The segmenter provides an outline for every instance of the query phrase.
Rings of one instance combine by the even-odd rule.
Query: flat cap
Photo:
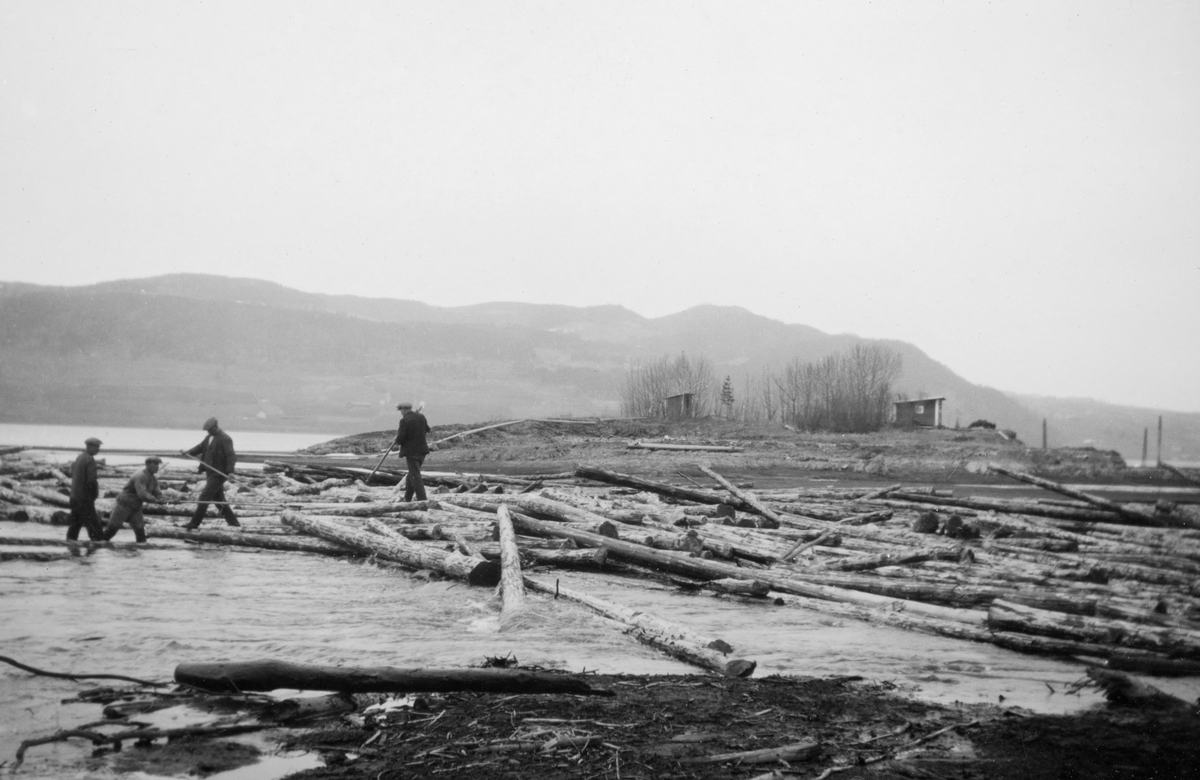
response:
[[[218,421],[216,417],[211,417],[206,420],[202,426],[202,429],[206,431],[218,426]]]
[[[398,404],[396,408],[399,410],[408,409],[413,409],[413,405],[410,401],[405,401]]]
[[[162,463],[163,459],[158,456],[150,456],[145,459],[145,463],[148,464],[155,462]]]
[[[102,445],[103,442],[99,439],[95,437],[90,437],[84,440],[85,445],[95,445],[97,446]]]

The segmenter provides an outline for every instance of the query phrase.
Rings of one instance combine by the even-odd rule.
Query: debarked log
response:
[[[682,553],[657,550],[634,543],[609,538],[565,527],[561,524],[514,515],[514,524],[517,530],[534,535],[571,539],[581,546],[606,548],[614,556],[665,571],[701,580],[730,578],[745,579],[758,579],[768,583],[773,590],[816,598],[851,602],[895,609],[902,609],[974,625],[982,625],[987,615],[981,611],[951,608],[917,601],[898,601],[889,597],[802,581],[782,572],[740,568],[736,565],[694,557]]]
[[[298,512],[287,510],[282,517],[284,523],[305,533],[355,548],[416,569],[433,569],[454,578],[465,580],[470,584],[490,587],[496,585],[500,578],[500,566],[498,562],[465,556],[458,553],[396,538],[386,538],[367,532],[344,527],[334,521],[306,516]]]
[[[552,549],[532,547],[520,543],[519,548],[522,560],[533,566],[547,566],[561,568],[603,568],[608,556],[607,550],[600,548],[578,549]],[[497,542],[476,544],[477,550],[486,558],[500,561],[500,548]]]
[[[392,667],[339,667],[306,665],[270,660],[236,663],[184,663],[176,666],[174,678],[177,683],[213,692],[269,691],[279,689],[318,690],[346,693],[418,693],[467,691],[481,693],[613,695],[609,692],[591,688],[582,677],[575,675],[503,669],[452,668],[446,669],[404,669]]]
[[[736,509],[747,510],[752,509],[736,497],[678,487],[634,476],[611,472],[591,466],[579,466],[575,472],[575,477],[634,488],[682,500],[711,505],[726,504]]]
[[[497,525],[502,569],[500,586],[502,605],[498,628],[503,632],[521,628],[528,618],[520,556],[508,506],[501,505],[498,510],[498,521]]]
[[[268,535],[213,529],[188,531],[180,527],[163,524],[148,524],[146,528],[148,538],[163,538],[180,540],[196,543],[256,548],[269,550],[310,553],[344,557],[360,557],[365,554],[358,549],[341,544],[303,537],[276,534]]]
[[[1200,631],[1144,625],[1122,620],[1111,620],[1039,610],[997,598],[989,609],[988,625],[995,630],[1014,631],[1075,641],[1154,651],[1191,659],[1200,659]]]
[[[683,627],[661,619],[642,610],[636,610],[603,600],[575,590],[563,587],[556,582],[553,586],[525,576],[525,584],[532,590],[559,597],[563,597],[587,606],[605,616],[630,626],[639,640],[656,647],[675,657],[701,667],[732,677],[747,677],[753,674],[757,662],[728,658],[733,648],[722,640],[701,637]]]

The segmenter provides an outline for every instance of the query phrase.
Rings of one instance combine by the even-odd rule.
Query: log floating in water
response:
[[[290,510],[284,512],[282,518],[284,523],[306,533],[371,553],[416,569],[433,569],[454,578],[464,580],[473,585],[494,587],[500,580],[500,567],[498,563],[478,558],[474,558],[397,538],[385,538],[366,532],[340,526],[332,521],[310,517]]]
[[[989,470],[1071,497],[1119,514],[1133,521],[1152,526],[1177,525],[1200,527],[1183,518],[1161,517],[1142,509],[1121,504],[1077,490],[1055,482],[1020,472],[1009,470],[994,464],[989,464]]]
[[[510,513],[506,506],[502,505],[498,508],[498,529],[500,552],[500,559],[502,570],[500,584],[502,604],[499,626],[501,632],[519,629],[528,615],[520,558]]]
[[[720,639],[708,639],[697,636],[681,626],[663,620],[644,611],[627,608],[557,584],[551,585],[526,577],[525,582],[530,589],[551,595],[561,596],[585,605],[606,616],[635,628],[637,638],[689,663],[732,677],[747,677],[753,674],[757,662],[740,659],[729,659],[732,648]]]
[[[680,487],[588,466],[579,466],[574,473],[579,478],[635,488],[677,499],[710,505],[727,504],[736,509],[747,510],[751,509],[737,498]]]
[[[213,692],[270,691],[280,689],[319,690],[346,693],[400,693],[468,691],[482,693],[608,695],[612,693],[591,688],[581,677],[573,675],[502,669],[404,669],[392,667],[335,667],[306,665],[267,660],[238,663],[186,663],[177,665],[174,676],[177,683]]]
[[[708,467],[697,464],[697,468],[716,481],[752,511],[772,521],[777,528],[783,524],[783,520],[773,510],[768,507],[750,492],[742,490]]]

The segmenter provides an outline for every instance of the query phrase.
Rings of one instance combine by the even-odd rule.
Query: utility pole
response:
[[[1147,464],[1148,448],[1148,427],[1144,428],[1144,432],[1142,454],[1142,467],[1145,468]]]
[[[1043,418],[1042,425],[1042,450],[1048,450],[1047,422],[1046,418]]]
[[[1163,423],[1161,414],[1158,418],[1157,456],[1156,465],[1161,466],[1162,462],[1162,445]]]

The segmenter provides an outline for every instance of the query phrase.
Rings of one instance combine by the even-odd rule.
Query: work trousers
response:
[[[224,477],[209,473],[206,478],[206,482],[199,496],[199,502],[187,527],[192,528],[199,527],[206,514],[209,502],[226,502],[223,487],[226,481]],[[229,526],[240,526],[239,522],[231,507],[226,503],[218,504],[220,513]]]
[[[405,456],[407,471],[405,482],[405,502],[412,501],[415,494],[416,500],[425,501],[427,497],[421,474],[421,469],[425,456],[420,455]]]
[[[76,498],[70,498],[70,520],[66,538],[70,540],[78,540],[80,529],[85,527],[89,538],[93,541],[103,541],[105,532],[96,513],[94,499]]]
[[[127,521],[134,532],[136,542],[146,542],[147,540],[144,528],[144,517],[140,508],[134,509],[118,501],[109,518],[107,526],[104,532],[104,540],[111,540]]]

